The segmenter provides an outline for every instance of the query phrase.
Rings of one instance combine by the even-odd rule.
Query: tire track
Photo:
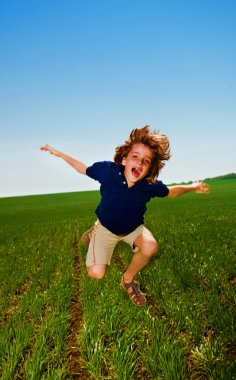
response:
[[[138,361],[136,365],[136,369],[134,373],[134,379],[141,380],[146,380],[151,379],[145,366],[141,361]],[[115,256],[114,257],[116,265],[120,268],[122,272],[126,272],[125,271],[127,267],[124,263],[122,259],[118,253],[116,252]]]
[[[36,342],[41,329],[41,327],[45,318],[51,310],[51,306],[46,302],[45,302],[40,305],[40,310],[37,319],[34,318],[30,312],[30,304],[28,308],[28,312],[24,314],[24,322],[22,325],[22,329],[25,323],[32,325],[32,330],[29,338],[25,344],[21,351],[21,357],[15,367],[14,372],[14,379],[24,379],[28,376],[26,374],[25,361],[31,359],[35,353],[34,346]],[[5,312],[7,318],[9,318],[14,312],[17,313],[20,304],[21,298],[27,294],[32,283],[32,278],[28,278],[22,286],[16,290],[13,300],[11,304]],[[38,285],[39,293],[40,291],[50,290],[54,283],[55,278],[60,275],[60,268],[56,267],[46,288],[42,288]]]
[[[150,317],[154,320],[161,318],[164,324],[170,324],[173,336],[181,338],[185,343],[188,348],[188,352],[186,356],[186,370],[187,376],[190,376],[191,380],[208,380],[209,376],[199,361],[199,359],[195,352],[196,345],[192,338],[185,332],[180,332],[166,314],[160,307],[156,302],[153,295],[146,295]],[[140,379],[150,379],[147,369],[143,365],[140,361],[137,366],[137,371],[135,371],[135,378]],[[126,267],[120,255],[116,254],[115,257],[115,261],[118,267],[124,272]],[[143,289],[140,290],[144,291]]]
[[[73,268],[74,286],[74,290],[72,300],[72,306],[70,322],[69,333],[69,341],[67,346],[68,352],[67,356],[68,370],[68,374],[70,379],[88,380],[89,376],[83,366],[83,362],[82,357],[80,351],[80,347],[78,335],[82,325],[83,317],[82,305],[80,300],[82,291],[80,284],[81,271],[82,271],[81,265],[78,252],[78,239],[75,231],[73,242],[73,251],[74,255]]]
[[[4,325],[7,321],[9,317],[13,314],[17,312],[18,308],[19,308],[20,302],[23,296],[28,293],[32,281],[31,277],[28,277],[25,281],[23,285],[16,289],[16,290],[13,296],[10,304],[7,308],[7,309],[2,312],[2,318],[1,325]]]

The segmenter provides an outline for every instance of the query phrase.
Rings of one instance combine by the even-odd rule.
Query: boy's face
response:
[[[146,177],[149,171],[152,162],[153,154],[151,150],[145,145],[141,143],[138,143],[133,145],[130,151],[127,156],[123,158],[122,163],[125,167],[124,172],[125,177],[127,181],[128,187],[135,185],[135,183],[141,180]]]

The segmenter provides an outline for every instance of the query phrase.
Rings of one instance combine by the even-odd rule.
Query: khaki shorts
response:
[[[115,247],[119,241],[123,241],[130,245],[133,251],[134,252],[138,251],[138,247],[134,247],[134,242],[139,235],[146,233],[151,234],[151,232],[143,225],[138,226],[136,229],[127,235],[122,236],[116,235],[111,232],[102,225],[98,219],[95,223],[94,227],[90,241],[86,261],[86,266],[90,266],[100,264],[110,265],[110,263]]]

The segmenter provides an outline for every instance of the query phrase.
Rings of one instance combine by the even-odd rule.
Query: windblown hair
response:
[[[133,144],[141,143],[148,147],[152,152],[153,156],[150,168],[146,178],[149,183],[154,183],[158,176],[160,171],[165,165],[165,161],[170,158],[170,150],[169,141],[167,137],[159,132],[155,130],[151,131],[149,126],[147,125],[142,128],[138,129],[139,128],[133,129],[128,140],[127,139],[123,145],[117,147],[115,151],[114,162],[117,164],[121,164],[124,157],[127,157],[132,148]]]

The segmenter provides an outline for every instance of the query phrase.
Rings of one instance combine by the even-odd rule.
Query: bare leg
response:
[[[105,264],[98,264],[87,267],[87,270],[88,274],[91,278],[98,279],[102,279],[105,275],[107,267],[107,265]]]
[[[123,276],[124,282],[128,283],[134,280],[133,279],[140,271],[142,269],[148,264],[157,251],[158,247],[156,241],[152,235],[151,233],[144,233],[137,237],[137,238],[134,243],[139,249],[139,251],[135,253],[131,261],[131,262]]]

